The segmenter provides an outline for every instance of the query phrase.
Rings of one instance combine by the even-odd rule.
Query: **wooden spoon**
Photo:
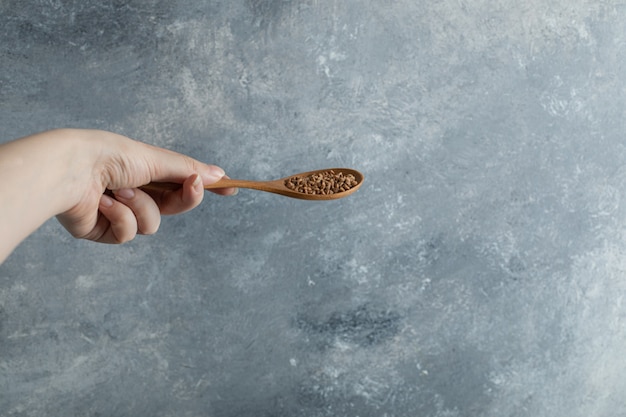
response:
[[[304,172],[280,179],[268,181],[259,181],[241,180],[222,178],[218,182],[203,186],[207,190],[230,188],[246,188],[278,194],[289,197],[306,200],[331,200],[345,197],[353,193],[362,185],[364,178],[363,174],[356,170],[344,168],[332,168],[330,169],[323,169],[314,171]],[[286,184],[288,180],[296,177],[305,178],[313,175],[326,173],[332,171],[336,174],[342,173],[345,176],[352,175],[356,181],[355,185],[345,191],[338,192],[331,194],[311,194],[298,191],[288,188]],[[171,183],[153,182],[139,188],[149,191],[175,190],[180,188],[181,184]]]

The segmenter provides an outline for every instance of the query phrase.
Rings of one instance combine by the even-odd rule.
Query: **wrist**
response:
[[[0,209],[0,233],[3,237],[0,246],[0,261],[19,242],[49,219],[72,208],[80,202],[87,183],[93,174],[93,150],[82,141],[76,131],[63,129],[39,133],[0,145],[0,194],[2,198]]]
[[[49,218],[66,211],[79,202],[86,185],[92,178],[97,152],[95,147],[82,138],[79,130],[71,129],[57,129],[36,134],[8,143],[3,151],[10,161],[14,164],[13,168],[9,167],[9,175],[14,186],[22,194],[16,196],[17,200],[28,202],[43,215],[44,213]],[[36,207],[37,200],[42,203],[40,207]]]
[[[43,151],[39,153],[47,152],[45,163],[49,164],[48,169],[51,174],[47,182],[49,199],[51,204],[51,217],[65,212],[81,202],[85,197],[86,191],[90,189],[94,179],[99,177],[97,166],[99,151],[101,147],[98,141],[89,139],[84,130],[74,129],[60,129],[41,133],[39,145]]]

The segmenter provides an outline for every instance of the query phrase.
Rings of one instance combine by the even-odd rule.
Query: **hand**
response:
[[[162,215],[180,214],[194,208],[202,202],[204,194],[203,185],[216,182],[225,175],[223,170],[217,166],[204,164],[187,156],[132,140],[119,135],[101,131],[71,132],[80,135],[93,147],[95,143],[100,146],[99,155],[94,166],[95,171],[91,181],[86,184],[85,192],[79,203],[57,216],[61,224],[75,237],[103,243],[123,243],[133,239],[138,234],[154,234],[158,229]],[[145,191],[138,187],[154,181],[182,182],[180,190]],[[227,195],[233,193],[233,189],[217,190],[218,194]]]
[[[75,237],[106,243],[121,243],[131,240],[138,234],[150,234],[156,232],[160,224],[161,215],[182,213],[200,205],[204,195],[203,185],[216,182],[225,174],[221,168],[203,163],[184,155],[136,141],[113,133],[95,130],[60,129],[37,134],[0,145],[0,208],[0,263],[18,243],[49,218],[56,216],[62,225]],[[172,191],[144,191],[140,187],[151,182],[172,182],[181,184],[180,189]],[[235,189],[222,189],[214,192],[223,195],[233,194]]]

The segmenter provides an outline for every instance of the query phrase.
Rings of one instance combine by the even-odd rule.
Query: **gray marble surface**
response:
[[[0,268],[0,416],[361,416],[486,416],[613,417],[626,414],[626,192],[626,81],[626,4],[620,1],[316,0],[179,1],[165,0],[1,0],[0,5],[0,122],[3,141],[53,127],[103,128],[221,165],[234,178],[271,179],[300,171],[331,166],[355,167],[367,176],[362,189],[346,200],[313,203],[245,190],[230,199],[208,194],[201,207],[183,216],[165,218],[158,234],[117,247],[75,240],[53,219],[27,239]]]

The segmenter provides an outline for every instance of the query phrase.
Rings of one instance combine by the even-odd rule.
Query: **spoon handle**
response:
[[[223,178],[218,181],[214,183],[210,184],[204,185],[204,189],[207,190],[225,188],[245,188],[266,191],[272,190],[276,187],[271,186],[276,182],[274,181],[261,181],[243,180]]]
[[[223,178],[214,183],[204,185],[204,189],[208,190],[226,188],[246,188],[264,191],[272,191],[276,189],[275,181],[261,181],[241,180]],[[140,188],[147,191],[169,191],[181,189],[182,184],[169,182],[152,182],[142,186]]]

